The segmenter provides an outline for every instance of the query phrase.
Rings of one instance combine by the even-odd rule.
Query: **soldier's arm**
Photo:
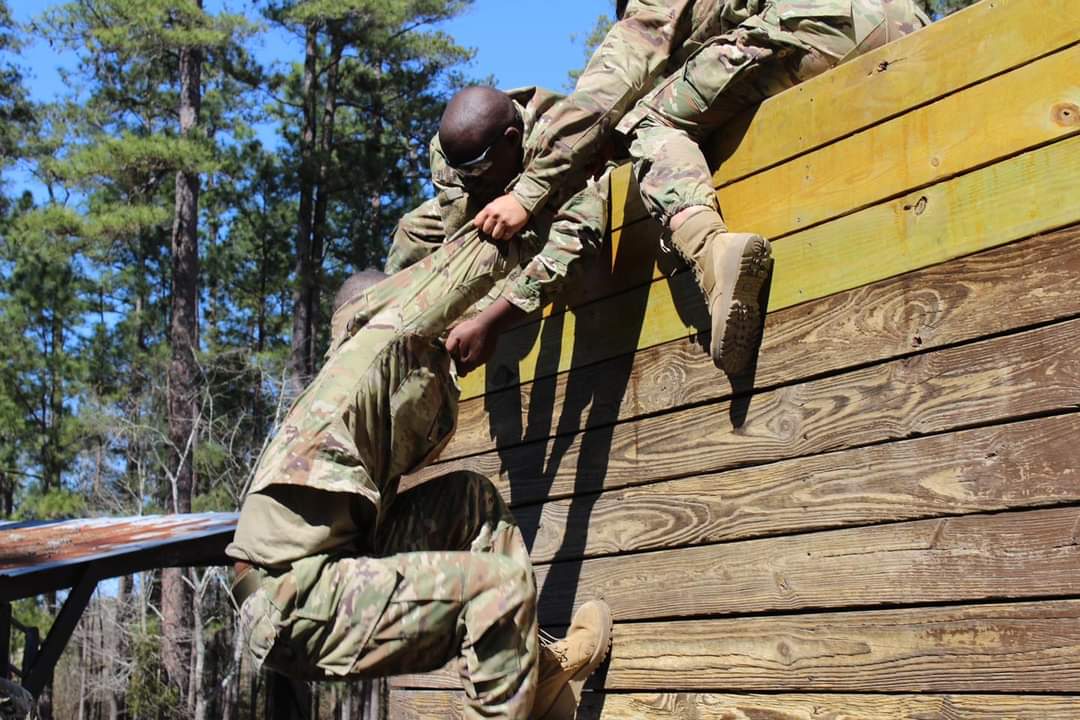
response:
[[[517,233],[527,218],[543,208],[554,189],[569,176],[591,162],[627,110],[648,91],[665,66],[670,55],[680,46],[689,27],[685,17],[690,0],[631,0],[624,17],[613,25],[580,77],[573,93],[558,103],[541,118],[538,152],[509,193],[488,205],[476,219],[480,224],[487,221],[486,214],[497,214],[509,228],[506,238]]]
[[[469,196],[459,176],[446,162],[437,135],[432,140],[429,147],[429,165],[432,183],[436,191],[436,196],[404,215],[398,223],[384,270],[389,274],[394,274],[420,261],[442,246],[446,239],[451,236],[469,220],[475,208],[469,208]]]
[[[610,179],[610,171],[606,171],[598,180],[592,181],[582,190],[561,206],[557,212],[543,247],[518,276],[509,283],[502,296],[525,313],[532,312],[556,298],[581,270],[583,258],[596,253],[602,243],[607,226]]]
[[[452,329],[446,344],[457,364],[459,372],[465,373],[486,362],[494,351],[499,334],[524,316],[554,299],[582,269],[582,260],[596,253],[602,244],[607,226],[610,179],[610,170],[599,179],[593,181],[561,207],[553,220],[545,242],[538,254],[527,264],[521,273],[509,281],[500,298],[473,318],[460,323]]]

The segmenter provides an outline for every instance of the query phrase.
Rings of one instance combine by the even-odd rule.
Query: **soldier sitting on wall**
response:
[[[707,298],[712,321],[711,354],[716,365],[733,374],[746,369],[760,341],[761,313],[758,296],[771,267],[770,246],[759,234],[728,233],[719,210],[708,165],[698,145],[738,113],[787,88],[929,23],[911,0],[630,0],[583,72],[573,93],[546,111],[543,129],[523,172],[506,194],[492,201],[473,220],[496,240],[513,237],[536,213],[541,212],[560,185],[590,161],[617,131],[629,141],[635,172],[646,208],[664,226],[669,243],[690,263]]]

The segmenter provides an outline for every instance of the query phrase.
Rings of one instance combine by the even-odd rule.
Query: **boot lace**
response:
[[[568,661],[568,654],[562,639],[556,637],[543,629],[539,629],[538,633],[542,646],[554,655],[558,660],[561,665],[565,666]]]

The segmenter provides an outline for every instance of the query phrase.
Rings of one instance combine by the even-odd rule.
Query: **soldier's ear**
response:
[[[509,141],[512,146],[516,146],[521,143],[522,137],[522,131],[518,127],[511,125],[504,130],[504,138]]]

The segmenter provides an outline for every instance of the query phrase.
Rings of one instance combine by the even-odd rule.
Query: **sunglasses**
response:
[[[449,167],[467,177],[478,177],[483,175],[490,170],[494,163],[494,158],[490,157],[494,148],[503,137],[499,136],[478,156],[471,160],[465,162],[454,164],[446,160]]]

